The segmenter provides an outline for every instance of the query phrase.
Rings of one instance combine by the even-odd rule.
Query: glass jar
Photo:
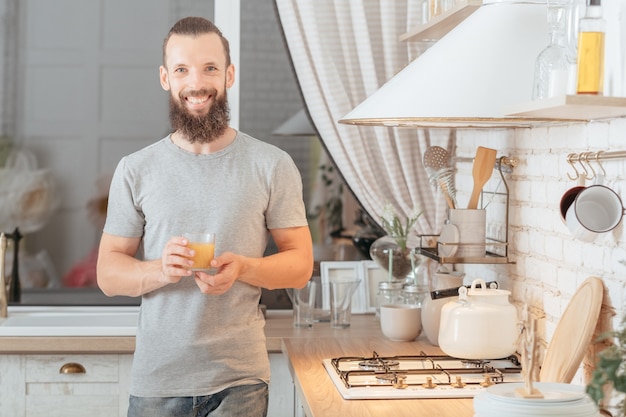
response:
[[[426,293],[425,293],[423,288],[419,286],[415,285],[404,285],[402,292],[403,303],[414,306],[421,307]]]
[[[376,316],[379,317],[380,315],[380,306],[390,304],[399,304],[403,303],[403,298],[402,294],[403,288],[403,283],[398,281],[383,281],[379,283],[379,288],[377,296],[376,312]]]

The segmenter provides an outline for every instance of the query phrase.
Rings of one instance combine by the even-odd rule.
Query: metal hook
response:
[[[567,157],[567,161],[571,166],[575,173],[574,177],[571,176],[569,172],[567,174],[568,178],[573,181],[579,179],[580,177],[580,173],[577,169],[574,163],[574,157],[575,159],[578,155],[574,153],[570,153]]]
[[[584,153],[580,153],[577,157],[577,160],[582,169],[584,173],[584,175],[582,175],[582,172],[579,176],[579,180],[582,176],[582,179],[589,179],[589,174],[587,169],[583,162]]]
[[[585,152],[581,154],[580,158],[582,158],[587,165],[591,171],[591,175],[587,172],[586,180],[590,180],[596,177],[596,172],[595,170],[589,161],[589,158],[593,152]]]
[[[603,177],[606,177],[606,173],[605,169],[600,161],[600,154],[604,152],[605,151],[597,151],[595,154],[595,159],[598,166],[600,167],[602,174]]]

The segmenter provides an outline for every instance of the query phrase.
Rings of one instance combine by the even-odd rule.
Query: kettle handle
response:
[[[477,284],[480,284],[480,288],[484,290],[488,289],[484,280],[480,278],[479,278],[472,281],[471,287],[470,289],[474,291],[477,289]]]
[[[477,291],[479,285],[481,290],[487,290],[486,282],[482,279],[478,278],[478,279],[473,280],[471,285],[470,288],[473,292]],[[467,301],[468,293],[468,288],[467,288],[463,286],[459,288],[459,300],[466,301]]]

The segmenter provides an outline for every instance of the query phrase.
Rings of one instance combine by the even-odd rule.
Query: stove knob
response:
[[[485,388],[490,386],[493,385],[494,385],[494,383],[489,375],[485,375],[484,380],[484,381],[480,383],[480,386]]]
[[[398,375],[396,379],[393,384],[393,387],[397,389],[406,389],[408,386],[408,384],[406,384],[406,377],[402,375]]]
[[[433,383],[432,378],[433,377],[427,377],[426,382],[427,383],[422,384],[423,388],[429,389],[433,389],[436,388],[437,385]]]
[[[455,383],[452,384],[452,387],[457,388],[464,388],[466,384],[462,382],[461,377],[457,375]]]

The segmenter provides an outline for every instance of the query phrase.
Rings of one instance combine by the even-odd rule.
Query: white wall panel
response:
[[[30,67],[26,72],[26,82],[24,104],[24,115],[25,121],[23,135],[30,136],[57,134],[76,134],[84,130],[89,106],[90,95],[85,93],[87,82],[86,68],[82,65],[58,67],[57,66],[42,66]]]
[[[132,121],[144,124],[145,134],[159,133],[169,125],[167,105],[167,96],[159,83],[158,70],[154,67],[104,67],[101,72],[102,76],[100,96],[101,108],[100,120],[104,123],[124,121]]]
[[[102,34],[101,45],[102,49],[131,50],[149,50],[159,61],[161,56],[161,42],[171,25],[166,13],[154,12],[155,7],[163,7],[157,3],[153,5],[145,1],[131,0],[107,0],[102,3]]]
[[[69,49],[86,47],[90,37],[86,35],[92,25],[90,19],[97,7],[99,2],[78,0],[29,0],[21,3],[25,4],[27,17],[26,24],[26,47],[30,49]]]

